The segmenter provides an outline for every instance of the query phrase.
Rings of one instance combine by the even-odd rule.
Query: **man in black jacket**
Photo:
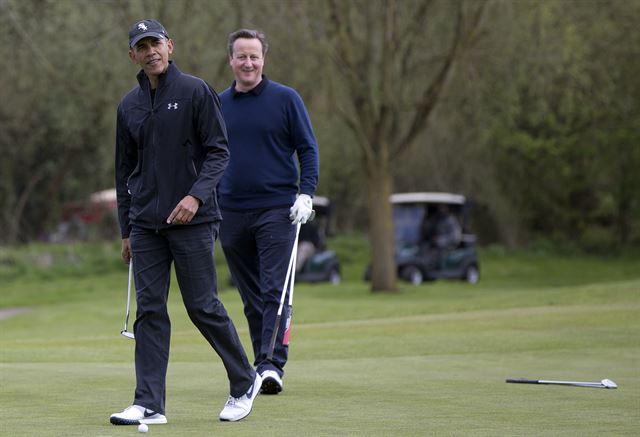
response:
[[[117,425],[165,424],[165,392],[170,340],[170,322],[167,309],[171,265],[174,261],[176,274],[188,316],[224,362],[230,384],[230,396],[219,416],[222,421],[237,421],[248,415],[261,386],[261,378],[251,366],[232,322],[217,295],[213,250],[221,218],[217,202],[216,188],[229,159],[227,137],[217,95],[203,80],[183,73],[169,60],[174,44],[161,24],[154,19],[136,22],[129,32],[130,59],[142,68],[137,77],[139,84],[122,99],[117,111],[116,184],[122,241],[122,257],[126,263],[133,262],[136,290],[137,313],[134,326],[136,382],[133,404],[121,412],[111,415],[110,422]]]

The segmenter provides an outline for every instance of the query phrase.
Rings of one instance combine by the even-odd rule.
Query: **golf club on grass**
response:
[[[292,309],[292,303],[296,264],[298,242],[301,225],[299,222],[296,226],[296,232],[295,237],[282,291],[274,328],[267,357],[268,361],[272,359],[282,314],[285,299],[288,287],[290,288],[288,304],[289,308],[289,315],[287,321],[285,335],[283,340],[283,344],[288,344],[288,339],[290,328]],[[314,211],[312,213],[310,220],[315,216]]]
[[[128,283],[127,296],[126,309],[126,313],[124,325],[124,329],[121,331],[121,335],[131,339],[135,339],[134,333],[130,332],[127,330],[130,311],[130,306],[131,286],[133,274],[133,262],[131,259],[129,263]]]
[[[604,379],[599,382],[590,382],[568,381],[540,380],[529,379],[523,378],[510,378],[506,379],[506,383],[534,384],[564,385],[572,386],[587,387],[597,388],[616,389],[618,384],[609,379]]]

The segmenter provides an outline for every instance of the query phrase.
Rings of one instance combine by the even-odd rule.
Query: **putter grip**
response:
[[[508,383],[514,383],[531,384],[535,384],[539,383],[539,380],[530,379],[522,378],[507,378],[506,381]]]

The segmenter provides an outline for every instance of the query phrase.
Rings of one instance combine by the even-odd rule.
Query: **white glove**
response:
[[[294,204],[290,209],[290,213],[289,217],[292,221],[292,224],[299,224],[297,223],[305,224],[309,220],[311,216],[313,211],[312,206],[312,200],[310,196],[306,194],[299,194]]]

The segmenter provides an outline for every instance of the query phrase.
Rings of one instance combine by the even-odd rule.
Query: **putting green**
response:
[[[423,436],[538,436],[542,435],[617,436],[637,435],[640,399],[640,316],[640,279],[604,280],[597,282],[551,285],[499,281],[485,277],[478,286],[441,281],[417,287],[404,286],[398,295],[371,294],[361,281],[346,282],[337,287],[325,284],[296,286],[291,351],[285,381],[285,391],[279,396],[258,396],[252,414],[240,423],[220,423],[216,417],[228,395],[228,382],[220,362],[188,320],[175,287],[171,291],[170,310],[173,324],[172,347],[167,383],[167,425],[150,426],[150,434],[161,436]],[[0,436],[125,436],[136,432],[136,427],[116,427],[109,424],[108,415],[130,404],[133,393],[133,342],[119,335],[124,319],[125,271],[95,277],[15,282],[6,286],[27,290],[34,296],[40,286],[46,305],[32,301],[31,311],[0,321]],[[570,387],[506,384],[506,377],[594,381],[610,378],[620,386],[617,390]],[[228,289],[220,294],[235,322],[245,345],[249,344],[238,294]],[[65,299],[53,303],[50,296],[64,295]]]

